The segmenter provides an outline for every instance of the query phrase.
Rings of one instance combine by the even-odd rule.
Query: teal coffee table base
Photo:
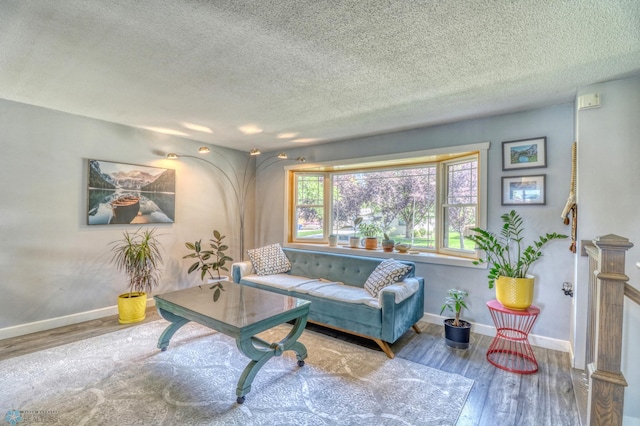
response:
[[[201,310],[202,294],[194,294],[190,296],[201,296],[194,299],[181,301],[185,306],[179,304],[169,296],[182,292],[198,293],[196,288],[170,293],[166,295],[155,296],[158,312],[163,318],[171,323],[163,332],[158,341],[158,348],[163,351],[167,350],[170,340],[177,330],[190,321],[194,321],[234,338],[239,351],[250,359],[239,379],[236,391],[237,401],[240,405],[245,401],[245,397],[250,391],[253,380],[264,364],[273,357],[279,356],[284,352],[290,350],[296,352],[297,366],[302,367],[307,356],[306,347],[297,340],[305,328],[310,302],[278,295],[288,306],[273,315],[264,315],[254,321],[248,320],[237,321],[237,317],[229,318],[221,298],[216,303],[209,299],[209,303],[216,304],[206,315]],[[295,321],[291,330],[281,341],[270,343],[255,335],[290,321]],[[241,287],[245,297],[250,291],[262,303],[273,303],[272,296],[267,297],[262,293],[275,294],[261,290],[230,284],[226,288],[233,286]],[[254,312],[257,305],[252,304]],[[196,306],[188,307],[191,302]],[[256,314],[252,311],[249,317]],[[272,304],[269,309],[274,309]]]

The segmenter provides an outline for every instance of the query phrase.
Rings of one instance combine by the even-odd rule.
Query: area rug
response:
[[[414,425],[454,425],[459,415],[474,381],[465,377],[440,371],[399,358],[390,359],[381,353],[306,330],[299,339],[307,347],[309,355],[303,367],[297,367],[295,353],[290,351],[270,360],[258,373],[244,404],[236,404],[235,387],[248,360],[236,348],[234,339],[194,323],[187,324],[174,335],[166,352],[156,349],[157,338],[169,323],[159,320],[81,341],[0,362],[0,424],[92,425]],[[269,341],[280,340],[290,329],[290,325],[283,325],[260,336]]]

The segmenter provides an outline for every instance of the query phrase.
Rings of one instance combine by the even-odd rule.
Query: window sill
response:
[[[306,250],[310,250],[359,256],[382,258],[391,258],[410,261],[417,263],[433,264],[480,269],[486,269],[486,264],[474,265],[473,259],[432,253],[404,254],[397,252],[385,252],[381,249],[373,250],[368,250],[364,248],[353,248],[346,246],[339,245],[335,247],[331,247],[327,244],[307,243],[285,243],[284,247]]]

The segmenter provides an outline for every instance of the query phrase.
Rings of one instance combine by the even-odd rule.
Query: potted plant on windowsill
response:
[[[468,309],[465,299],[468,295],[468,292],[456,289],[450,289],[440,312],[441,315],[447,309],[455,314],[455,318],[444,319],[445,335],[445,341],[448,346],[458,349],[468,349],[470,338],[471,323],[460,319],[460,313],[461,309]]]
[[[132,233],[125,231],[122,239],[110,242],[112,255],[111,262],[117,269],[127,274],[129,291],[118,296],[119,323],[124,324],[138,322],[144,320],[146,316],[147,293],[151,293],[152,289],[159,284],[160,276],[160,265],[162,264],[161,245],[155,234],[156,228],[145,230],[139,229]]]
[[[213,230],[213,239],[210,239],[210,250],[203,250],[201,240],[191,243],[189,242],[185,243],[186,248],[193,251],[193,252],[182,257],[184,258],[194,258],[198,260],[188,268],[188,274],[199,270],[203,281],[206,275],[210,276],[207,283],[212,284],[211,289],[215,289],[213,296],[214,302],[218,300],[221,294],[224,289],[222,283],[229,280],[228,276],[221,275],[219,271],[229,271],[225,265],[228,260],[230,262],[234,260],[225,254],[225,250],[230,248],[221,242],[225,237],[218,230]],[[211,271],[215,271],[215,276]]]
[[[374,223],[368,224],[360,224],[359,228],[361,233],[365,236],[365,241],[364,245],[366,249],[373,250],[377,249],[378,243],[378,235],[383,231],[378,225]]]
[[[533,303],[533,296],[534,277],[527,274],[530,266],[542,257],[542,247],[552,240],[569,238],[565,235],[556,233],[547,233],[523,248],[523,220],[516,211],[512,210],[508,213],[502,215],[503,226],[499,236],[489,231],[478,228],[471,228],[476,234],[465,237],[474,242],[479,250],[485,251],[486,259],[479,259],[473,264],[488,263],[489,267],[488,279],[490,288],[496,287],[496,298],[506,308],[518,310],[525,310]]]
[[[360,240],[358,236],[357,235],[358,226],[362,223],[363,218],[359,216],[355,216],[353,220],[353,229],[354,233],[353,234],[349,239],[349,246],[352,248],[356,248],[360,246]]]
[[[381,242],[381,246],[385,252],[393,252],[395,244],[395,241],[389,237],[388,233],[384,233],[384,238]]]

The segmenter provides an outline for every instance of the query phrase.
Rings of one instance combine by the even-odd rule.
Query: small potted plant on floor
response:
[[[156,228],[145,230],[139,229],[132,233],[125,231],[122,239],[110,242],[112,255],[111,262],[118,270],[127,273],[129,291],[118,296],[119,323],[124,324],[142,321],[146,316],[147,293],[151,293],[152,289],[159,284],[160,276],[160,265],[162,264],[161,245],[155,234]]]
[[[366,249],[373,250],[377,249],[378,243],[378,235],[383,231],[378,225],[374,223],[368,224],[360,224],[359,228],[361,233],[365,236],[365,241],[364,245]]]
[[[458,349],[468,349],[470,338],[471,323],[460,319],[460,312],[463,308],[468,309],[465,300],[468,295],[468,292],[456,289],[450,289],[441,310],[441,315],[447,309],[455,314],[455,318],[444,319],[445,335],[445,341],[448,346]]]
[[[228,276],[221,275],[219,271],[229,271],[225,265],[228,260],[230,262],[234,260],[225,254],[225,250],[230,248],[221,242],[225,237],[218,230],[213,230],[213,239],[210,239],[210,250],[203,250],[201,240],[191,243],[189,242],[185,243],[186,248],[194,252],[184,255],[183,258],[194,258],[198,260],[191,265],[188,271],[189,274],[199,269],[202,281],[208,275],[208,283],[213,285],[209,288],[214,289],[213,300],[217,301],[224,290],[222,283],[229,280]],[[215,275],[211,272],[214,271]]]
[[[471,228],[475,234],[465,237],[474,242],[478,249],[485,252],[486,258],[472,262],[477,265],[485,262],[489,264],[489,289],[496,285],[496,298],[502,305],[510,309],[525,310],[532,304],[533,296],[534,277],[527,274],[529,267],[543,255],[542,247],[552,240],[569,238],[565,235],[554,233],[548,233],[533,241],[533,245],[529,245],[523,248],[523,220],[516,211],[512,210],[508,213],[502,215],[503,226],[499,236],[489,231],[478,228]]]

